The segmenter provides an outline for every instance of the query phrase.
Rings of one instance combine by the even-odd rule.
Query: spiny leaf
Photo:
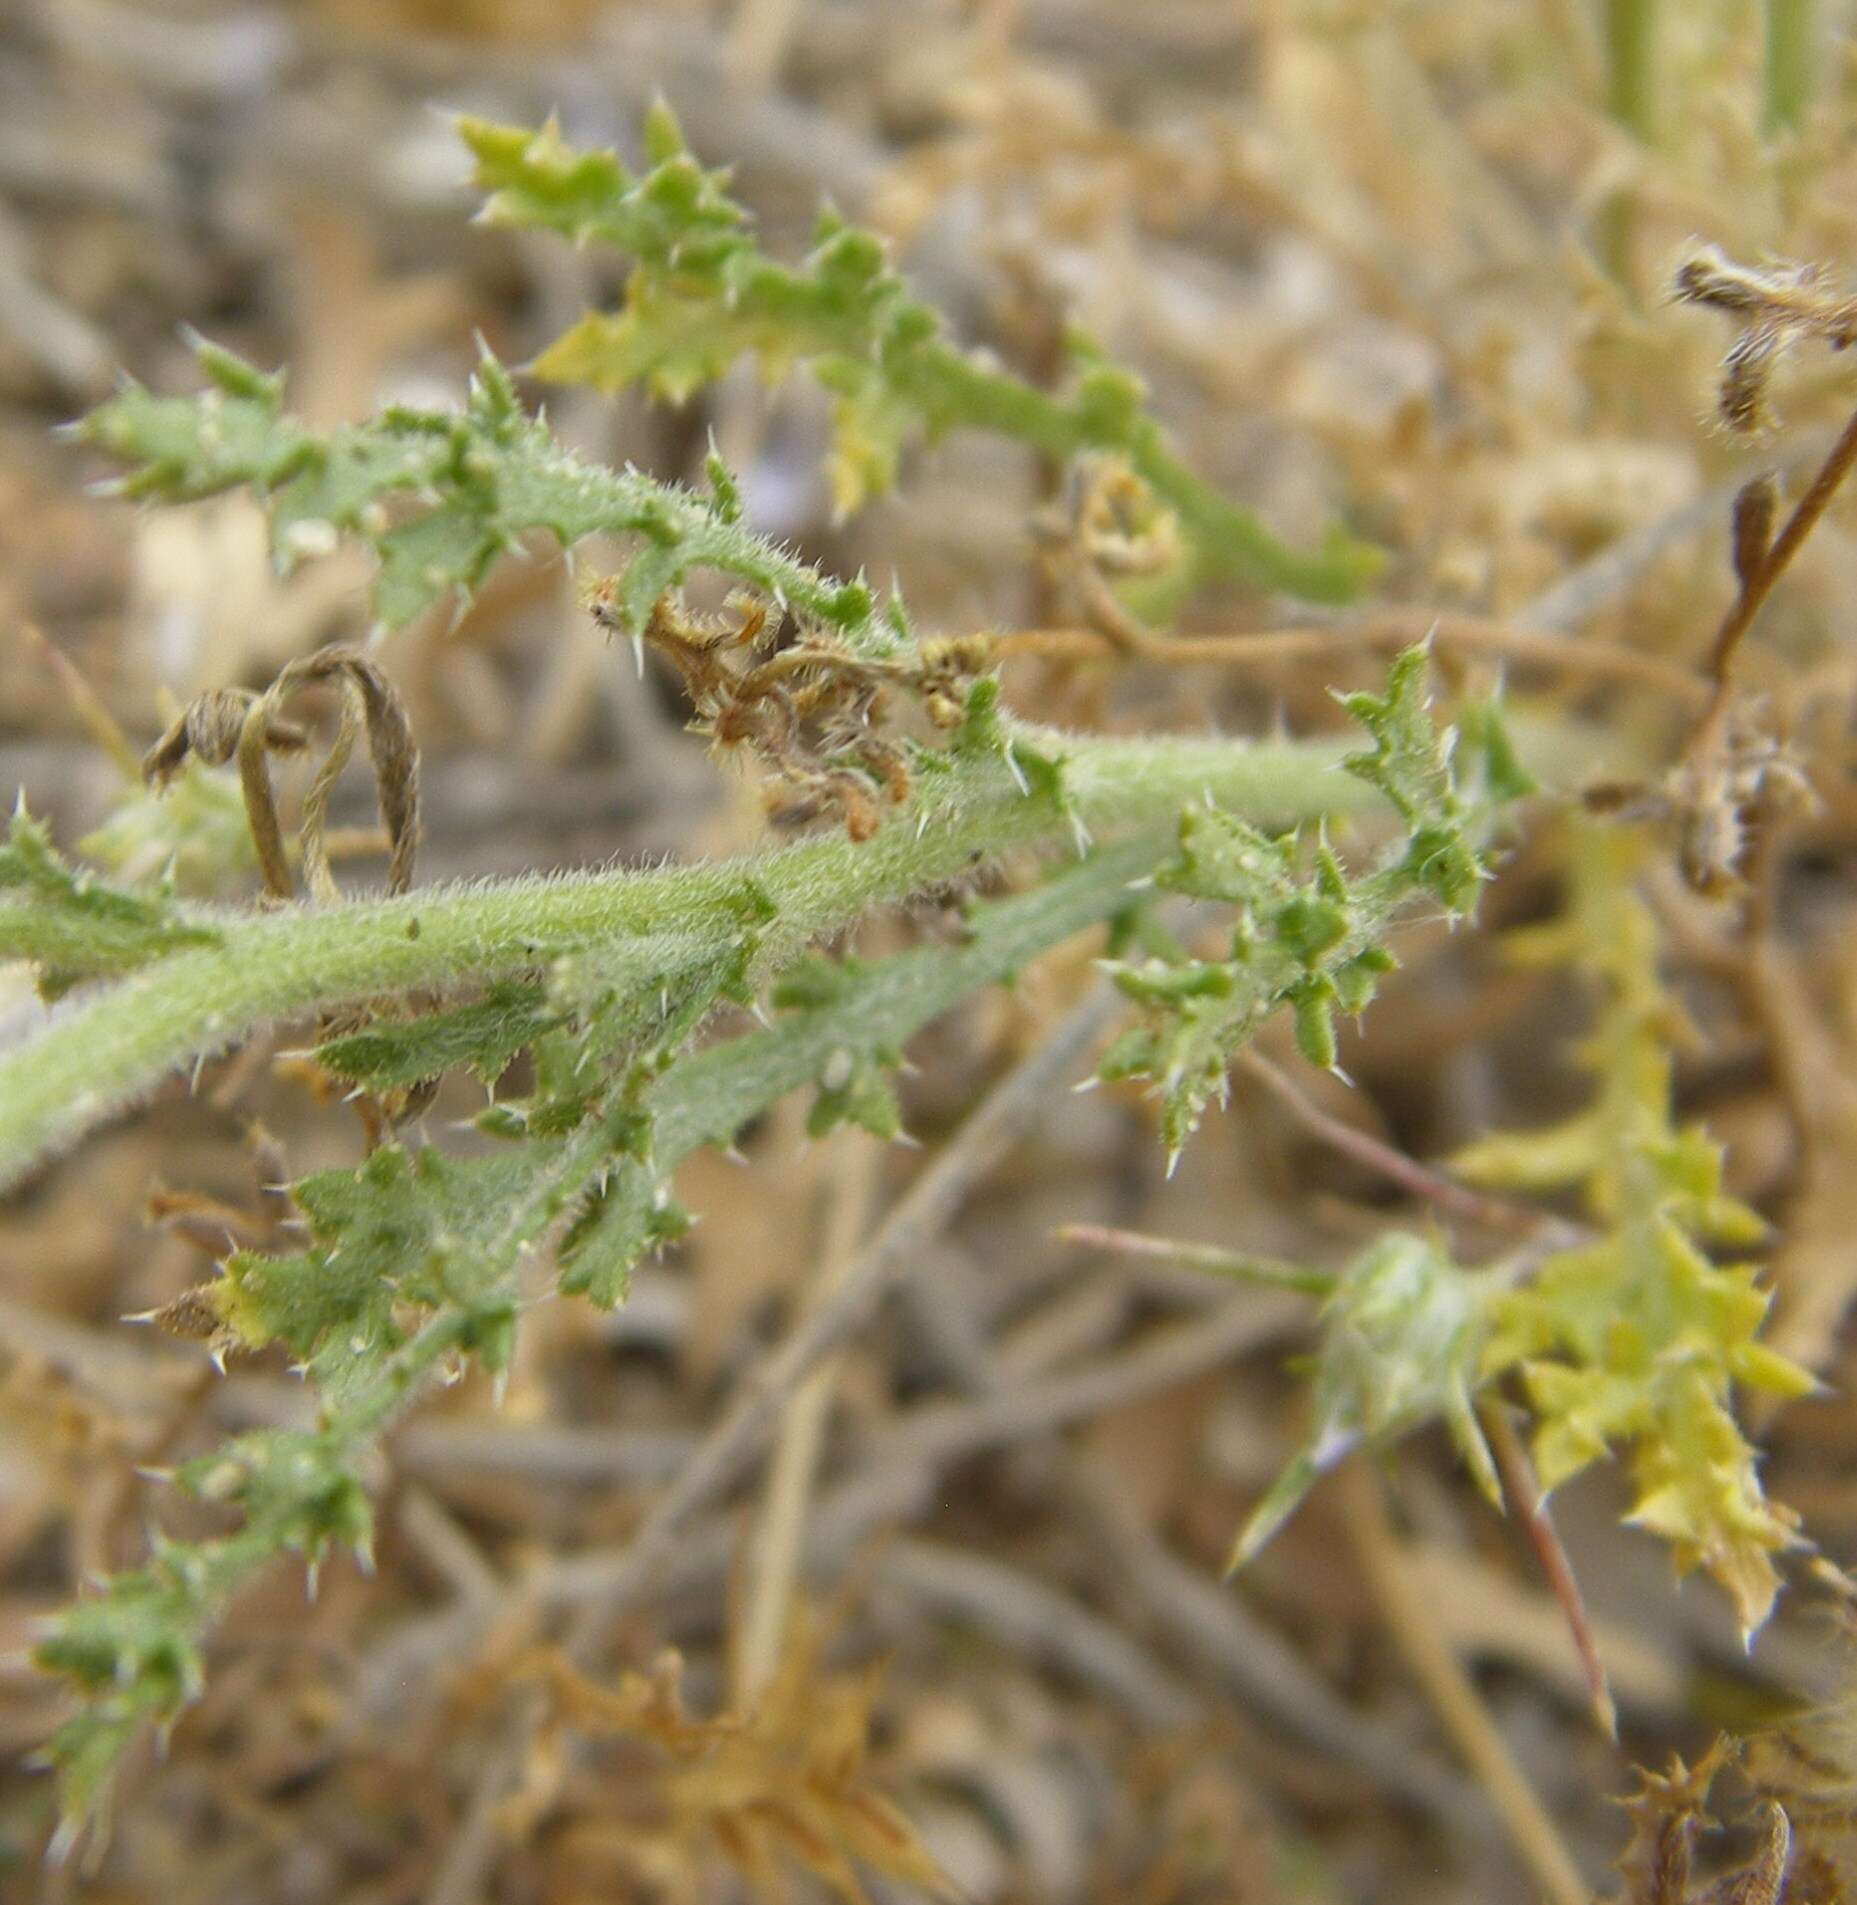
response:
[[[475,158],[488,221],[552,230],[575,241],[609,244],[634,260],[619,312],[588,314],[542,354],[532,369],[541,377],[617,390],[639,382],[673,401],[716,379],[740,357],[753,356],[771,381],[803,362],[834,395],[833,496],[842,512],[892,484],[905,446],[960,426],[1002,432],[1057,458],[1103,450],[1121,456],[1188,528],[1205,571],[1321,601],[1353,596],[1378,567],[1379,553],[1336,530],[1314,555],[1294,551],[1176,460],[1149,414],[1139,381],[1093,354],[1074,352],[1074,379],[1064,394],[1051,395],[950,342],[935,311],[908,292],[876,235],[822,214],[810,253],[791,267],[761,251],[745,211],[726,194],[724,174],[705,169],[659,126],[652,169],[635,176],[611,153],[570,150],[551,123],[537,132],[465,118],[459,129]]]
[[[120,974],[187,947],[217,943],[221,935],[207,923],[186,915],[173,900],[126,891],[64,861],[53,849],[47,829],[20,806],[15,812],[5,841],[0,844],[0,960],[22,959],[38,967],[40,988],[49,998],[88,978]]]
[[[692,574],[711,569],[747,584],[829,631],[847,652],[889,658],[904,649],[896,628],[862,584],[835,582],[746,530],[731,507],[631,471],[616,472],[582,462],[560,449],[543,424],[523,414],[504,368],[486,355],[459,413],[393,407],[362,424],[316,433],[282,412],[280,383],[253,374],[249,389],[223,368],[239,361],[219,351],[205,367],[221,366],[222,382],[197,397],[159,397],[132,382],[79,422],[77,434],[131,468],[121,487],[134,495],[178,502],[248,485],[266,502],[278,559],[288,562],[328,551],[343,534],[365,542],[380,563],[374,602],[383,623],[395,628],[450,594],[475,588],[496,559],[539,530],[566,547],[596,533],[634,535],[649,561],[649,592],[621,595],[636,630],[658,596]]]
[[[404,1340],[395,1308],[408,1304],[461,1316],[482,1336],[482,1347],[504,1346],[514,1301],[512,1275],[520,1251],[566,1203],[539,1190],[531,1159],[504,1151],[470,1159],[453,1159],[429,1147],[411,1155],[395,1144],[378,1148],[358,1170],[327,1170],[297,1182],[292,1195],[309,1222],[314,1242],[308,1250],[287,1257],[237,1252],[205,1295],[226,1326],[251,1348],[279,1339],[309,1366],[326,1393],[333,1393]]]
[[[902,1129],[900,1105],[886,1075],[899,1067],[903,1057],[886,1026],[874,1021],[857,1041],[836,1046],[827,1054],[818,1075],[816,1095],[806,1123],[809,1136],[821,1137],[842,1124],[854,1124],[885,1141],[895,1138]],[[849,956],[839,961],[808,957],[789,971],[774,988],[772,1002],[779,1009],[819,1013],[833,1010],[849,1031],[858,1025],[857,1003],[869,966]]]
[[[1335,1013],[1360,1014],[1395,961],[1382,939],[1399,915],[1429,902],[1456,914],[1472,906],[1487,874],[1486,851],[1503,804],[1523,787],[1494,710],[1478,707],[1457,731],[1437,732],[1426,713],[1424,651],[1414,648],[1395,661],[1385,695],[1351,695],[1345,704],[1367,727],[1375,745],[1345,762],[1349,771],[1383,791],[1408,825],[1404,839],[1359,877],[1350,877],[1325,838],[1270,837],[1240,818],[1210,806],[1190,808],[1181,818],[1178,856],[1157,876],[1161,886],[1234,909],[1229,957],[1202,961],[1168,953],[1112,967],[1117,985],[1145,1008],[1143,1020],[1113,1044],[1100,1069],[1104,1078],[1145,1077],[1161,1088],[1163,1137],[1171,1154],[1181,1150],[1210,1100],[1223,1097],[1231,1058],[1273,1011],[1292,1010],[1298,1047],[1310,1062],[1326,1068],[1336,1063]]]
[[[686,1234],[692,1221],[688,1212],[671,1196],[667,1182],[646,1162],[630,1156],[619,1161],[605,1182],[592,1193],[563,1240],[559,1254],[562,1292],[583,1295],[601,1308],[611,1308],[625,1298],[632,1270],[639,1262]]]
[[[194,1496],[239,1507],[249,1525],[267,1528],[281,1545],[315,1559],[335,1545],[364,1550],[371,1537],[372,1516],[363,1490],[339,1446],[326,1433],[267,1428],[241,1435],[220,1449],[183,1465],[175,1479]]]
[[[486,1083],[495,1083],[516,1055],[559,1021],[560,1014],[549,1005],[542,986],[509,983],[494,986],[481,1001],[402,1021],[378,1021],[364,1030],[323,1042],[316,1050],[317,1062],[337,1076],[379,1092],[406,1088],[464,1068]]]

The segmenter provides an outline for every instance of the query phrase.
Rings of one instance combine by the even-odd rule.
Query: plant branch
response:
[[[1438,652],[1474,654],[1592,680],[1643,686],[1690,707],[1705,701],[1709,683],[1691,668],[1621,644],[1487,618],[1409,610],[1382,611],[1330,628],[1314,627],[1176,636],[1149,634],[1139,652],[1139,660],[1175,667],[1249,668],[1324,662],[1361,652],[1386,653],[1428,639]],[[1003,660],[1031,657],[1060,661],[1109,659],[1121,652],[1112,640],[1094,629],[1038,628],[997,636],[992,651]]]
[[[457,887],[362,904],[249,916],[192,908],[183,917],[207,942],[155,959],[108,990],[66,1009],[42,1034],[0,1059],[0,1188],[147,1092],[170,1070],[233,1045],[261,1026],[344,1003],[496,981],[540,970],[566,954],[597,952],[609,977],[654,990],[671,975],[716,965],[740,940],[742,903],[754,897],[775,909],[763,946],[764,969],[874,909],[960,878],[1003,852],[1062,843],[1076,831],[1161,825],[1202,795],[1281,824],[1370,805],[1372,791],[1340,770],[1340,744],[1069,738],[1012,723],[995,749],[950,753],[948,773],[924,779],[917,796],[865,844],[833,834],[727,863]],[[1063,793],[1022,792],[1013,774],[1018,760],[1060,761]],[[12,931],[32,924],[31,905],[13,922],[0,892],[0,957],[30,954]]]
[[[1854,412],[1767,551],[1761,566],[1743,578],[1743,587],[1715,633],[1707,660],[1708,672],[1716,683],[1718,702],[1728,683],[1730,666],[1739,645],[1776,584],[1824,516],[1857,461],[1857,416]]]
[[[660,104],[646,124],[651,170],[634,177],[611,151],[574,151],[551,125],[539,131],[464,118],[458,128],[476,159],[486,221],[551,230],[582,244],[609,244],[635,260],[619,312],[589,314],[546,350],[531,368],[538,377],[615,391],[640,382],[673,401],[720,376],[742,355],[756,355],[772,377],[806,362],[834,397],[833,487],[842,512],[892,485],[905,441],[963,426],[1007,436],[1059,461],[1093,450],[1119,456],[1176,515],[1191,539],[1200,571],[1322,602],[1355,596],[1380,566],[1382,554],[1336,527],[1313,553],[1294,550],[1178,459],[1146,405],[1141,382],[1074,339],[1071,389],[1053,395],[947,339],[936,311],[911,295],[874,235],[822,214],[812,252],[796,267],[785,266],[760,249],[745,211],[687,151],[673,117]]]

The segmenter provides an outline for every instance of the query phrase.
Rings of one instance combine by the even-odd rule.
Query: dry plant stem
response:
[[[997,1357],[975,1342],[953,1352],[954,1369],[974,1401],[927,1403],[909,1411],[882,1433],[872,1453],[872,1464],[950,1466],[1106,1415],[1186,1382],[1284,1336],[1306,1320],[1306,1308],[1274,1295],[1257,1295],[1219,1303],[1206,1317],[1161,1331],[1138,1346],[1031,1385],[1014,1382],[1000,1370]],[[928,1310],[930,1301],[911,1296],[916,1309]],[[953,1333],[941,1328],[938,1342]]]
[[[56,676],[61,687],[84,728],[130,785],[140,780],[140,756],[119,723],[81,671],[35,624],[23,624],[22,634]]]
[[[1266,1086],[1305,1128],[1333,1148],[1402,1187],[1415,1198],[1464,1221],[1501,1232],[1531,1236],[1550,1235],[1556,1247],[1567,1247],[1585,1234],[1570,1225],[1536,1211],[1473,1190],[1424,1165],[1390,1145],[1326,1113],[1303,1093],[1288,1074],[1257,1052],[1248,1049],[1237,1056],[1239,1065]]]
[[[1773,588],[1824,515],[1857,461],[1857,412],[1853,414],[1768,550],[1765,563],[1747,581],[1713,637],[1706,667],[1716,689],[1703,725],[1709,727],[1718,719],[1727,695],[1731,666],[1736,650]]]
[[[764,1690],[778,1669],[788,1631],[793,1589],[799,1568],[810,1496],[838,1377],[838,1357],[823,1359],[786,1403],[769,1467],[765,1499],[749,1552],[746,1605],[734,1657],[735,1706],[744,1708]],[[845,1130],[817,1153],[827,1205],[814,1304],[826,1302],[841,1288],[856,1262],[857,1245],[868,1221],[876,1179],[877,1144],[863,1131]]]
[[[1347,1465],[1342,1479],[1348,1491],[1346,1525],[1369,1586],[1398,1647],[1461,1755],[1487,1791],[1523,1861],[1551,1905],[1590,1905],[1592,1894],[1553,1822],[1514,1759],[1471,1680],[1440,1633],[1416,1579],[1406,1570],[1386,1508],[1380,1478],[1358,1458]]]
[[[876,1583],[913,1603],[920,1614],[978,1627],[1015,1658],[1048,1658],[1080,1682],[1104,1694],[1141,1725],[1168,1732],[1181,1732],[1203,1716],[1206,1707],[1202,1693],[1152,1660],[1120,1628],[1042,1582],[995,1559],[953,1545],[916,1539],[887,1542],[875,1562]]]
[[[1487,1397],[1478,1401],[1478,1415],[1501,1477],[1506,1503],[1528,1536],[1552,1593],[1565,1615],[1586,1683],[1594,1715],[1602,1732],[1615,1746],[1618,1741],[1617,1711],[1575,1573],[1557,1531],[1530,1458],[1515,1429],[1508,1410],[1498,1397]]]
[[[1688,706],[1699,706],[1707,700],[1709,683],[1691,669],[1621,645],[1483,618],[1399,611],[1330,628],[1301,628],[1196,636],[1145,634],[1140,644],[1123,643],[1104,630],[1051,628],[1015,632],[998,637],[994,650],[1004,659],[1027,657],[1064,661],[1085,661],[1123,654],[1175,668],[1289,665],[1328,660],[1360,651],[1390,652],[1430,636],[1441,652],[1461,651],[1603,680],[1645,687]]]
[[[1035,1121],[1051,1091],[1061,1085],[1118,1014],[1118,995],[1101,985],[987,1097],[910,1189],[834,1290],[747,1377],[742,1391],[638,1529],[622,1572],[583,1602],[567,1635],[566,1654],[579,1665],[592,1660],[618,1611],[648,1590],[674,1561],[685,1526],[731,1484],[754,1457],[790,1397],[813,1369],[867,1320],[887,1292],[921,1260],[923,1251],[1008,1146]],[[544,1707],[528,1698],[482,1772],[427,1905],[465,1905],[480,1894],[482,1878],[495,1855],[497,1808],[519,1778]]]
[[[1053,1234],[1059,1241],[1115,1255],[1154,1257],[1228,1280],[1296,1291],[1318,1297],[1329,1295],[1335,1285],[1332,1275],[1287,1261],[1262,1258],[1213,1246],[1181,1242],[1117,1228],[1090,1224],[1060,1225]]]

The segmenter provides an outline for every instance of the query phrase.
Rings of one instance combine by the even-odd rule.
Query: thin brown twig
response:
[[[1115,1255],[1153,1257],[1224,1279],[1321,1297],[1332,1293],[1335,1279],[1331,1273],[1314,1270],[1300,1264],[1108,1226],[1087,1223],[1058,1226],[1052,1234],[1059,1241]]]
[[[906,1538],[886,1543],[874,1564],[877,1583],[914,1603],[920,1611],[978,1627],[1018,1657],[1043,1656],[1112,1701],[1144,1726],[1179,1733],[1204,1715],[1206,1694],[1158,1663],[1120,1627],[1036,1577],[993,1557],[950,1545]]]
[[[1530,1540],[1549,1588],[1565,1616],[1582,1669],[1595,1719],[1606,1737],[1616,1746],[1618,1739],[1617,1709],[1574,1570],[1554,1523],[1530,1457],[1516,1433],[1507,1408],[1497,1397],[1487,1396],[1477,1402],[1478,1416],[1492,1451],[1508,1505]]]
[[[996,636],[993,651],[1003,659],[1026,657],[1064,661],[1085,661],[1132,654],[1162,665],[1180,667],[1260,667],[1329,659],[1352,652],[1395,650],[1428,636],[1442,649],[1485,654],[1507,661],[1646,687],[1688,706],[1700,706],[1708,699],[1709,681],[1687,666],[1619,644],[1517,625],[1495,619],[1420,611],[1395,611],[1339,626],[1180,636],[1142,631],[1140,642],[1119,639],[1105,629],[1039,628]]]
[[[766,1497],[755,1533],[750,1558],[747,1602],[739,1625],[733,1672],[737,1705],[745,1707],[772,1682],[784,1654],[810,1499],[837,1382],[839,1358],[824,1358],[787,1401],[768,1468]],[[811,1295],[815,1306],[828,1300],[851,1273],[873,1200],[879,1145],[854,1127],[818,1155],[827,1204],[816,1284]]]
[[[1704,719],[1704,727],[1715,719],[1727,692],[1732,661],[1741,642],[1774,587],[1825,514],[1853,467],[1857,467],[1857,416],[1854,412],[1766,553],[1765,561],[1745,575],[1737,598],[1717,628],[1706,664],[1716,690]]]
[[[1582,1240],[1586,1233],[1565,1220],[1470,1189],[1381,1140],[1325,1112],[1304,1094],[1287,1073],[1253,1050],[1239,1052],[1237,1062],[1267,1087],[1302,1125],[1325,1143],[1407,1190],[1412,1196],[1464,1221],[1510,1234],[1550,1238],[1557,1244],[1571,1245]]]
[[[1380,1478],[1367,1462],[1349,1462],[1342,1478],[1349,1492],[1348,1531],[1383,1619],[1444,1728],[1496,1807],[1519,1855],[1552,1905],[1590,1905],[1592,1895],[1553,1821],[1514,1758],[1474,1684],[1440,1632],[1423,1592],[1406,1566],[1386,1508]]]
[[[80,669],[36,624],[24,623],[21,631],[58,678],[59,684],[83,726],[124,777],[133,784],[140,778],[140,757],[132,742]]]

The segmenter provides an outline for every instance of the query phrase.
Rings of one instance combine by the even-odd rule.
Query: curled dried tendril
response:
[[[341,713],[337,733],[305,796],[299,832],[306,883],[314,899],[329,904],[341,899],[330,865],[327,813],[331,791],[364,731],[374,771],[377,799],[389,847],[388,892],[397,895],[410,890],[419,832],[418,754],[403,700],[388,676],[361,649],[338,643],[289,663],[263,693],[237,688],[211,689],[188,706],[142,760],[142,774],[151,787],[164,788],[192,755],[214,766],[236,760],[244,801],[266,893],[274,901],[289,901],[296,893],[269,771],[271,753],[303,753],[310,743],[306,729],[281,717],[285,704],[304,687],[331,683],[340,690]]]
[[[911,787],[909,750],[890,730],[895,694],[916,702],[933,728],[951,731],[964,717],[967,688],[988,658],[990,644],[984,636],[922,641],[892,659],[854,653],[811,630],[782,646],[782,622],[761,599],[736,593],[718,616],[697,615],[673,592],[654,603],[641,638],[676,669],[694,711],[693,727],[724,748],[747,746],[773,768],[794,798],[783,806],[782,818],[796,819],[826,810],[841,815],[853,840],[868,839],[880,823],[882,803],[901,804]],[[612,633],[626,627],[617,606],[619,578],[594,583],[586,599],[595,622]]]

